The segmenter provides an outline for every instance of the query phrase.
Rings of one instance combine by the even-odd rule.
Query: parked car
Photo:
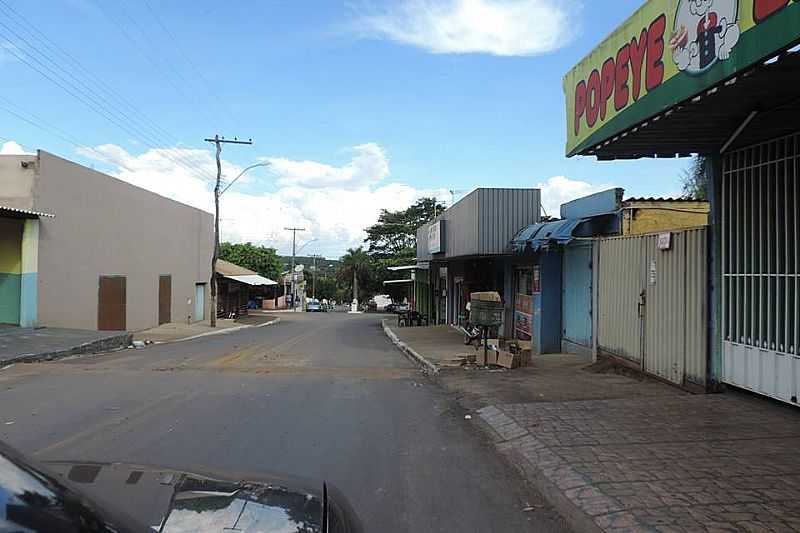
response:
[[[307,303],[307,307],[306,308],[307,312],[322,312],[323,310],[322,306],[319,301],[318,299],[309,299]]]
[[[364,533],[359,520],[339,491],[325,483],[255,472],[234,475],[200,474],[149,466],[91,462],[51,462],[36,464],[0,442],[0,531],[61,532],[110,532],[125,533],[153,531],[160,525],[159,531],[256,531],[277,532],[300,531],[312,533]]]

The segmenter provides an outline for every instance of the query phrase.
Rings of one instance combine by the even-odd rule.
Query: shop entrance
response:
[[[726,153],[723,160],[722,199],[722,292],[723,380],[728,383],[796,404],[800,390],[800,274],[800,247],[797,242],[800,228],[800,207],[798,193],[800,178],[800,133]]]

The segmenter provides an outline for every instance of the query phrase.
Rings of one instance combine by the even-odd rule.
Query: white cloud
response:
[[[341,167],[315,161],[296,161],[284,158],[261,158],[272,163],[271,170],[253,169],[250,182],[264,182],[265,186],[275,183],[279,186],[274,192],[246,193],[236,186],[225,193],[220,201],[221,239],[230,241],[262,243],[275,247],[283,254],[291,251],[291,234],[284,227],[304,227],[307,231],[298,235],[298,244],[317,239],[303,249],[302,253],[318,253],[332,257],[340,255],[349,247],[361,245],[364,237],[363,229],[376,221],[381,209],[403,209],[422,196],[436,195],[442,201],[450,196],[446,190],[420,190],[404,184],[384,182],[389,175],[389,163],[384,150],[379,145],[371,143],[352,147],[353,157]],[[130,183],[213,213],[212,184],[203,177],[215,175],[215,163],[211,152],[180,148],[152,150],[134,156],[119,146],[107,144],[79,152],[84,156],[111,164],[113,175]],[[203,170],[198,173],[191,172],[176,164],[175,159],[190,159]],[[223,161],[223,174],[232,179],[241,168]],[[254,177],[267,173],[268,179]]]
[[[21,145],[14,141],[9,141],[4,143],[0,149],[0,155],[29,155],[30,153],[25,150]]]
[[[578,4],[573,0],[396,0],[383,9],[370,9],[360,14],[355,23],[355,29],[366,36],[388,39],[399,43],[411,45],[436,53],[485,53],[500,56],[532,56],[555,51],[567,45],[576,33]]]
[[[560,205],[575,199],[611,188],[613,187],[607,184],[597,185],[582,181],[570,179],[564,176],[554,176],[543,182],[539,183],[535,186],[541,190],[542,202],[542,206],[548,216],[559,217],[560,213]]]

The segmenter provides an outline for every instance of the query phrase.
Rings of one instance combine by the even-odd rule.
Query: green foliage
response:
[[[708,186],[708,179],[705,171],[706,161],[705,156],[695,154],[689,167],[682,171],[681,181],[682,187],[683,197],[687,199],[702,200],[707,200]]]
[[[359,301],[365,301],[370,294],[373,284],[369,283],[372,281],[374,267],[371,258],[363,249],[362,247],[348,249],[345,255],[340,260],[340,266],[337,272],[336,278],[340,285],[349,289],[349,299],[353,298],[354,282],[357,286],[357,293]]]
[[[437,214],[442,212],[445,206],[433,198],[422,198],[405,210],[395,211],[382,210],[377,223],[365,229],[367,236],[364,242],[368,244],[368,252],[371,257],[380,259],[401,258],[408,260],[415,257],[416,239],[416,232],[418,228],[432,220]]]
[[[281,276],[281,263],[274,249],[262,246],[257,246],[250,243],[235,243],[224,242],[220,244],[220,249],[219,258],[256,272],[261,275],[275,281],[279,281]]]

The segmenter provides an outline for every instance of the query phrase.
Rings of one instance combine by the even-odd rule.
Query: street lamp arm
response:
[[[253,168],[270,166],[272,164],[269,162],[260,162],[262,163],[257,163],[249,166],[245,168],[227,185],[225,187],[219,194],[220,196],[226,192],[231,186],[247,172]]]

